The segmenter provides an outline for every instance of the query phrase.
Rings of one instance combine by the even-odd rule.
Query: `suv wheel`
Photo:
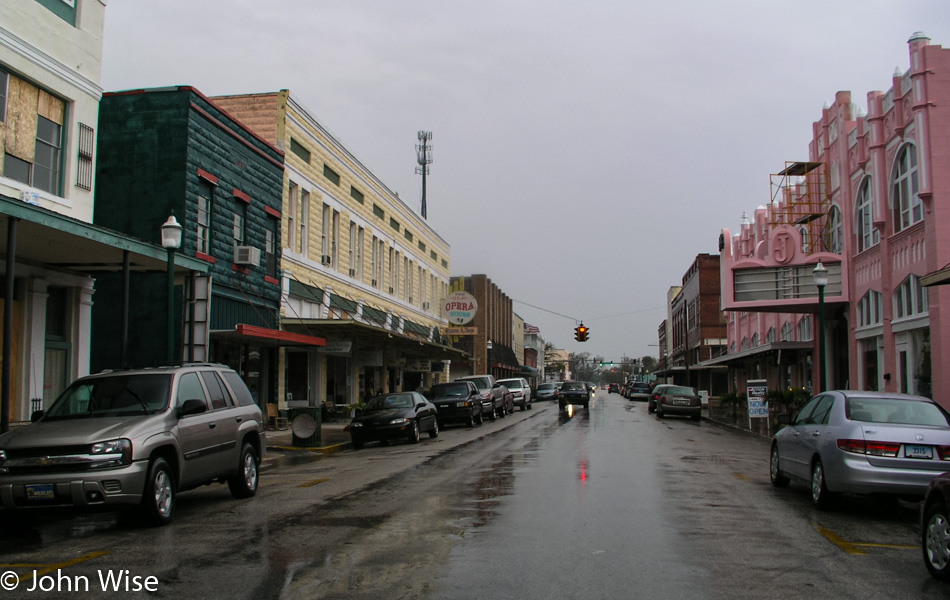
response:
[[[240,499],[254,496],[258,486],[258,461],[256,452],[251,444],[245,443],[243,446],[238,471],[233,474],[228,480],[228,486],[233,496]]]
[[[174,482],[170,467],[166,460],[161,457],[157,457],[151,462],[142,501],[142,511],[147,522],[153,525],[159,526],[168,524],[172,520],[175,498]]]

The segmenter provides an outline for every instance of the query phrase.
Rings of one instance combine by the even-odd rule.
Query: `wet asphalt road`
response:
[[[570,418],[548,403],[471,430],[455,427],[416,445],[400,443],[325,456],[306,453],[270,454],[263,467],[260,493],[250,501],[233,501],[225,486],[213,486],[179,495],[176,522],[161,529],[143,529],[133,520],[110,514],[50,517],[29,534],[1,539],[0,572],[16,572],[21,584],[15,591],[0,591],[0,598],[118,597],[102,590],[100,578],[121,575],[119,590],[155,576],[154,598],[430,598],[434,599],[669,598],[948,598],[950,587],[929,579],[921,561],[914,504],[845,499],[834,512],[813,511],[803,487],[774,490],[767,479],[767,442],[710,425],[672,418],[661,421],[646,413],[645,404],[601,391],[588,412],[580,408]],[[78,593],[64,589],[66,584],[89,588]]]

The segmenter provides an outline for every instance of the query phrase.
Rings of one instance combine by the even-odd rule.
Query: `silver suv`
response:
[[[215,364],[188,364],[178,367],[104,372],[75,380],[47,410],[34,413],[31,424],[0,435],[0,520],[21,524],[43,509],[69,507],[138,506],[147,521],[158,526],[171,521],[177,492],[214,482],[227,482],[233,496],[243,499],[255,495],[258,485],[258,469],[266,444],[261,412],[240,376],[227,366]]]

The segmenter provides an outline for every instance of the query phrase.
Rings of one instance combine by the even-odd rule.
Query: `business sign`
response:
[[[769,415],[769,410],[765,398],[767,391],[767,380],[749,380],[747,383],[747,393],[748,415],[750,419],[755,418],[767,418]]]
[[[470,293],[462,291],[457,291],[450,294],[446,299],[444,305],[447,320],[451,323],[457,325],[465,325],[472,321],[477,311],[477,303],[474,297]]]
[[[442,328],[441,331],[442,335],[453,336],[473,335],[477,335],[478,331],[478,327],[449,327],[447,328]]]

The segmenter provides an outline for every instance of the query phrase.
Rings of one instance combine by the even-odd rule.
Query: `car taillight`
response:
[[[897,457],[901,444],[897,443],[873,441],[869,441],[850,439],[839,439],[836,444],[841,450],[852,453],[870,456]]]
[[[939,460],[946,460],[950,461],[950,446],[937,446],[935,447]]]

